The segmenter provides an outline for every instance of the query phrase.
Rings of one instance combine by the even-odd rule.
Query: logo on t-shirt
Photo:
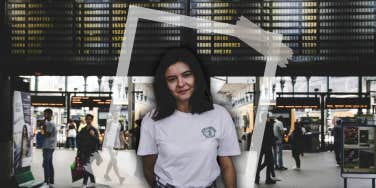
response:
[[[214,129],[211,125],[210,127],[203,128],[201,131],[203,135],[207,138],[211,138],[215,136],[215,131],[216,133],[215,127]]]

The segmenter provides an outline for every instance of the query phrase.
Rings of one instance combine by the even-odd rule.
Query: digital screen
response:
[[[10,23],[9,27],[11,42],[11,62],[15,64],[28,65],[34,65],[26,68],[32,69],[37,66],[42,67],[41,71],[51,68],[60,71],[83,73],[91,71],[96,74],[114,74],[119,58],[126,22],[128,9],[129,5],[136,5],[142,7],[156,9],[181,14],[185,14],[185,8],[184,3],[178,1],[166,1],[162,2],[150,1],[122,1],[114,0],[110,1],[88,0],[61,1],[56,2],[9,0],[7,4],[8,11],[7,12]],[[168,48],[180,46],[181,35],[180,28],[162,23],[157,23],[144,20],[140,20],[137,29],[132,56],[132,62],[139,63],[143,66],[153,63],[160,58],[161,53]],[[20,72],[22,67],[18,67]]]
[[[331,109],[352,109],[363,108],[367,109],[370,108],[370,98],[338,98],[328,97],[325,102],[326,108]]]
[[[319,98],[297,97],[277,97],[276,100],[276,107],[279,108],[320,108],[320,100]]]
[[[98,74],[98,67],[102,68],[103,74],[114,74],[116,69],[120,53],[129,5],[134,5],[231,24],[235,24],[241,15],[245,17],[266,31],[283,34],[283,42],[293,50],[294,54],[286,69],[278,69],[278,74],[313,74],[317,75],[333,73],[353,74],[371,71],[368,66],[374,58],[376,50],[375,46],[376,0],[325,1],[309,0],[304,1],[296,0],[287,1],[275,0],[261,1],[257,0],[235,1],[191,0],[147,1],[115,0],[103,1],[95,0],[49,1],[33,0],[29,1],[21,0],[7,0],[7,19],[9,20],[10,48],[11,60],[7,63],[26,65],[22,67],[18,67],[18,71],[28,68],[41,67],[40,70],[47,72],[61,68],[57,73],[66,74],[73,72],[88,72],[93,68],[93,73]],[[263,75],[266,58],[261,54],[235,37],[224,35],[203,33],[194,29],[183,28],[141,19],[138,24],[131,61],[129,74],[135,76],[151,76],[154,66],[165,50],[172,47],[187,46],[193,49],[206,66],[210,75]],[[353,69],[353,65],[359,65],[357,69]]]
[[[95,97],[77,96],[73,96],[71,99],[71,106],[72,108],[91,107],[109,108],[112,101],[111,97]]]
[[[31,105],[35,107],[65,107],[65,96],[31,96]]]

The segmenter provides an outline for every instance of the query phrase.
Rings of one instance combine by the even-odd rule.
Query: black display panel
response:
[[[115,0],[108,1],[92,0],[47,1],[35,0],[27,1],[21,0],[9,0],[7,4],[11,45],[10,59],[0,65],[22,65],[13,67],[16,72],[51,74],[72,74],[111,75],[115,74],[120,53],[129,5],[134,5],[181,14],[185,14],[186,5],[183,1],[175,0],[161,2],[155,1],[137,1]],[[132,56],[132,64],[138,64],[136,71],[141,70],[141,72],[130,71],[131,74],[145,75],[151,73],[149,69],[142,68],[156,62],[164,51],[169,48],[181,46],[181,28],[161,23],[157,23],[144,20],[139,20]]]
[[[369,109],[371,104],[371,101],[369,97],[359,98],[353,98],[355,97],[349,98],[339,98],[328,97],[325,101],[325,107],[329,109],[353,109],[362,108]]]
[[[112,0],[106,1],[88,0],[45,1],[39,0],[7,0],[6,9],[10,42],[9,48],[10,58],[2,62],[0,66],[15,72],[70,75],[69,74],[115,75],[123,36],[128,8],[131,4],[195,17],[204,18],[220,22],[235,24],[240,16],[244,16],[262,28],[267,31],[283,34],[283,42],[288,46],[293,49],[294,55],[286,69],[278,69],[278,75],[374,75],[373,67],[376,49],[376,0],[327,1],[311,0],[240,0],[234,1],[188,0],[150,1]],[[208,72],[213,75],[263,75],[265,63],[265,57],[234,37],[223,35],[216,35],[206,34],[189,29],[144,20],[140,20],[136,35],[129,74],[142,76],[150,75],[158,59],[165,49],[178,46],[187,46],[193,49],[208,68]],[[6,65],[20,65],[13,69]]]
[[[320,98],[306,97],[277,97],[276,100],[276,107],[279,108],[285,108],[289,109],[298,108],[311,108],[316,109],[320,108]]]
[[[196,52],[211,69],[208,70],[214,74],[217,73],[224,75],[228,74],[230,72],[236,72],[240,74],[246,74],[250,72],[256,72],[255,69],[259,71],[263,72],[265,61],[263,55],[256,51],[240,40],[235,37],[217,34],[208,34],[198,31],[195,37],[196,41],[194,45]],[[251,21],[266,30],[268,29],[266,26],[269,19],[264,12],[262,1],[215,1],[191,0],[191,10],[190,15],[198,18],[202,18],[224,23],[235,24],[240,16],[242,15],[246,17]],[[210,70],[220,66],[219,70],[211,71]]]
[[[91,108],[95,107],[104,108],[109,108],[112,101],[111,97],[93,97],[77,96],[73,96],[71,99],[71,107],[74,108],[90,107]]]
[[[66,97],[64,96],[31,96],[31,105],[35,107],[65,107],[65,101]]]

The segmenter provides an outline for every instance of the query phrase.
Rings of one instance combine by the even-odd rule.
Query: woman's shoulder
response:
[[[153,118],[154,114],[156,110],[154,109],[153,109],[147,113],[142,117],[141,124],[143,127],[146,123],[146,125],[154,124],[156,122]]]
[[[223,113],[228,114],[229,113],[227,109],[224,107],[218,104],[213,104],[213,110],[212,111],[219,113]]]
[[[206,117],[218,119],[218,120],[221,119],[221,120],[224,119],[228,119],[230,117],[230,113],[224,106],[217,104],[213,104],[213,109],[202,114],[202,115]]]
[[[150,120],[154,121],[153,118],[154,114],[156,111],[155,107],[154,109],[153,109],[145,114],[143,118],[142,116],[142,121],[146,120]]]

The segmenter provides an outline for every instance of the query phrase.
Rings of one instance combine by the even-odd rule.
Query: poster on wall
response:
[[[31,126],[31,105],[30,94],[25,92],[15,91],[13,98],[13,140],[14,146],[13,144],[14,150],[14,170],[16,171],[24,167],[30,166],[32,161],[32,146],[33,130]]]

